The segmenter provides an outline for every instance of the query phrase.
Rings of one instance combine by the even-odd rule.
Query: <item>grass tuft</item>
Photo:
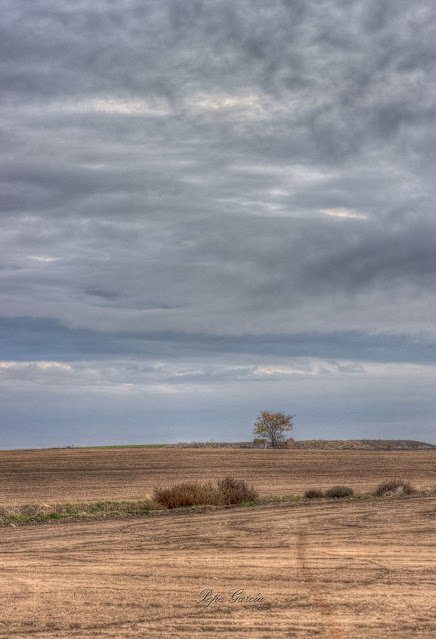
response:
[[[354,492],[352,488],[344,486],[333,486],[332,488],[328,489],[325,493],[325,497],[332,498],[340,498],[352,496]]]
[[[416,492],[412,485],[408,482],[401,480],[397,479],[393,479],[384,482],[378,485],[376,489],[373,491],[373,495],[379,497],[384,497],[397,496],[411,494]]]
[[[323,498],[324,494],[322,490],[318,489],[309,489],[304,493],[304,497],[308,499],[314,499]]]
[[[161,510],[164,508],[152,499],[149,498],[141,501],[110,501],[91,503],[67,504],[45,504],[39,505],[31,504],[19,506],[0,507],[0,524],[5,524],[13,522],[27,522],[32,521],[36,522],[58,520],[68,518],[99,518],[111,515],[134,514],[147,514],[151,510]]]

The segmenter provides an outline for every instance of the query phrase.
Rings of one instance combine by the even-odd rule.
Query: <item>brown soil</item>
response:
[[[142,500],[157,485],[168,485],[181,481],[218,479],[230,475],[254,484],[261,496],[276,495],[301,495],[309,488],[328,488],[335,484],[348,485],[358,492],[368,492],[384,479],[397,478],[411,482],[416,488],[427,489],[436,486],[436,457],[434,451],[275,450],[225,449],[161,449],[132,448],[128,449],[61,449],[18,451],[0,451],[0,505],[53,503],[60,502],[89,502],[108,500]]]
[[[319,637],[329,639],[430,639],[436,635],[435,609],[436,539],[435,531],[436,497],[416,497],[411,498],[246,508],[240,507],[197,514],[188,511],[167,511],[162,515],[120,520],[89,522],[57,522],[6,528],[1,530],[0,615],[0,637],[51,639],[129,637],[223,639],[228,636],[254,639]],[[255,604],[266,608],[253,610],[249,602],[228,603],[230,589],[244,589],[243,596],[264,597]],[[207,605],[200,592],[207,590],[224,599]]]

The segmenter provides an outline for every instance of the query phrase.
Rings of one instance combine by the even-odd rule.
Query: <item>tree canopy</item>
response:
[[[254,435],[261,436],[267,438],[272,447],[276,447],[285,440],[285,433],[290,432],[293,428],[293,419],[296,415],[287,414],[283,412],[278,412],[262,411],[259,416],[258,416],[254,425]]]

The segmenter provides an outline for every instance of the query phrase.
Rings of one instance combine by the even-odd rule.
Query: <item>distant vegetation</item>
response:
[[[259,492],[252,486],[248,486],[245,481],[227,477],[214,483],[210,482],[183,482],[167,488],[155,488],[154,495],[138,501],[103,501],[92,503],[77,503],[30,505],[0,507],[0,526],[13,526],[24,523],[60,520],[69,518],[92,519],[104,519],[108,517],[143,516],[171,509],[187,507],[223,507],[231,505],[258,506],[277,503],[296,504],[311,499],[334,498],[345,498],[356,500],[382,498],[400,498],[406,495],[418,494],[435,494],[436,488],[429,491],[416,490],[409,482],[398,479],[389,480],[382,483],[371,493],[355,494],[351,488],[344,486],[335,486],[325,491],[318,489],[307,489],[303,497],[292,496],[282,497],[274,496],[259,498]]]
[[[124,445],[112,445],[90,446],[86,446],[86,448],[95,449],[106,449],[129,448],[159,448],[163,447],[174,446],[173,444],[128,444]],[[74,448],[72,447],[66,447],[69,448]]]
[[[267,439],[272,448],[278,448],[285,440],[285,434],[293,429],[293,421],[294,415],[287,414],[283,412],[278,412],[262,411],[255,421],[253,434],[258,437],[263,437]]]
[[[383,451],[394,450],[402,450],[406,451],[419,450],[436,450],[436,445],[430,444],[423,442],[411,440],[294,440],[293,449],[310,450],[314,449],[327,450],[379,450]],[[122,448],[160,448],[164,447],[169,448],[217,448],[221,449],[240,448],[253,448],[253,441],[237,442],[182,442],[166,444],[139,444],[113,445],[73,447],[73,446],[67,448],[113,449]]]
[[[409,495],[418,491],[408,482],[398,479],[393,479],[381,483],[372,491],[371,495],[377,497],[385,497]],[[334,498],[341,498],[353,496],[354,492],[352,488],[344,486],[334,486],[324,492],[321,490],[316,488],[307,490],[304,494],[305,499]]]

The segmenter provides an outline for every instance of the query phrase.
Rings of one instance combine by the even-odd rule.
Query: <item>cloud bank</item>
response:
[[[436,219],[434,215],[436,21],[433,1],[291,1],[163,1],[158,3],[44,0],[3,0],[0,44],[2,225],[0,260],[1,377],[6,400],[0,447],[68,444],[73,430],[76,444],[196,439],[248,439],[257,411],[276,406],[297,413],[297,438],[412,436],[430,441],[429,427],[435,407],[428,382],[435,366]]]

